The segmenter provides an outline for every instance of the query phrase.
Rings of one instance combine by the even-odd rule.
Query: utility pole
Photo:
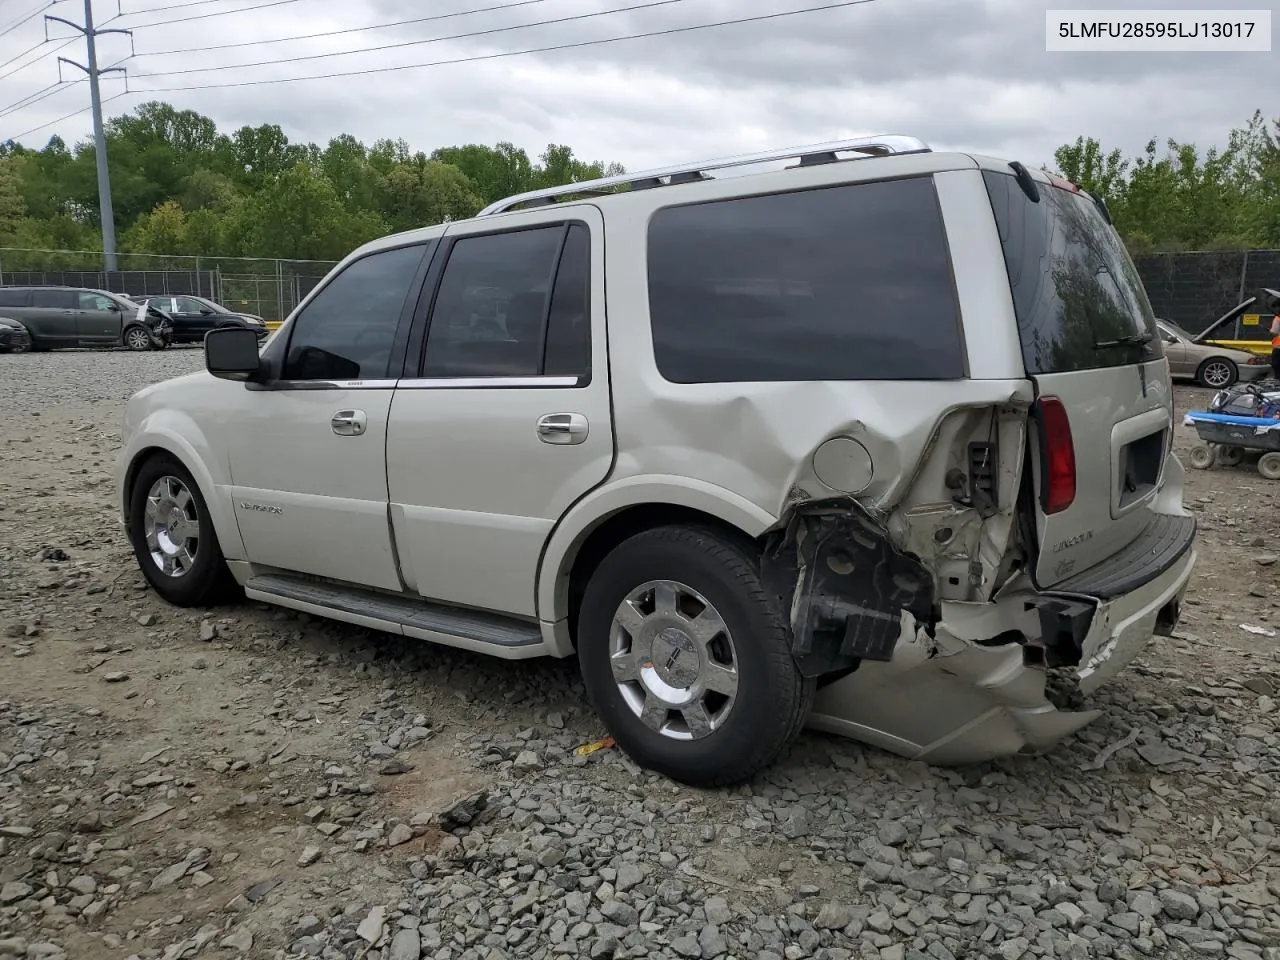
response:
[[[117,271],[115,229],[99,85],[100,74],[115,72],[125,73],[123,66],[99,69],[97,60],[96,37],[109,33],[132,34],[128,29],[94,29],[92,0],[84,0],[84,26],[47,14],[44,19],[58,22],[70,27],[83,35],[87,43],[87,66],[63,57],[58,58],[59,63],[64,62],[81,70],[87,75],[90,87],[95,146],[95,153],[105,272],[112,273]]]

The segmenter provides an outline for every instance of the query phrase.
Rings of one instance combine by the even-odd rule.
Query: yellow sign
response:
[[[1256,326],[1260,325],[1261,317],[1259,314],[1246,314],[1242,316],[1242,325],[1247,326]]]

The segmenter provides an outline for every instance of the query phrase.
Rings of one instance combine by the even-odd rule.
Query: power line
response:
[[[225,0],[193,0],[193,2],[170,4],[162,6],[145,8],[141,10],[122,12],[120,16],[131,16],[148,13],[166,11],[176,9],[182,9],[214,3],[225,2]]]
[[[208,52],[252,46],[277,44],[336,36],[405,26],[478,14],[519,8],[544,3],[549,0],[516,0],[511,2],[447,13],[358,27],[345,28],[280,38],[242,41],[231,43],[149,52],[144,52],[138,56],[155,57],[196,52]],[[140,25],[137,30],[149,25]]]
[[[8,139],[15,141],[46,128],[57,124],[89,111],[92,107],[86,106],[65,115],[57,119],[39,125]],[[103,105],[124,96],[128,95],[129,91],[122,92],[106,98],[101,101]]]
[[[57,81],[25,97],[14,103],[0,109],[0,118],[39,102],[76,83],[84,81]]]
[[[43,55],[0,75],[0,80],[16,74],[38,63],[43,59]],[[72,37],[48,51],[49,55],[63,49],[76,41],[79,37]]]
[[[843,0],[792,10],[625,35],[508,51],[413,64],[337,72],[319,75],[152,88],[133,93],[157,93],[241,87],[339,78],[486,61],[531,54],[563,51],[639,39],[668,36],[741,24],[770,21],[796,16],[845,8],[872,3],[876,0]]]
[[[536,27],[586,20],[610,15],[683,3],[688,0],[647,0],[628,6],[543,20],[525,24],[506,25],[458,34],[385,44],[352,50],[302,55],[291,57],[230,65],[133,74],[136,79],[185,75],[308,61],[390,50],[433,43],[480,37]]]
[[[189,22],[242,13],[250,12],[300,2],[300,0],[269,0],[254,5],[228,10],[158,21],[138,25],[132,29],[142,29]],[[121,14],[120,16],[131,16],[134,14]]]
[[[7,66],[17,60],[21,59],[30,53],[38,49],[51,41],[47,39],[38,42],[31,47],[12,57],[0,64],[0,68]]]
[[[55,5],[59,0],[49,0],[45,4],[34,11],[25,17],[0,30],[0,37],[4,36],[38,16]]]

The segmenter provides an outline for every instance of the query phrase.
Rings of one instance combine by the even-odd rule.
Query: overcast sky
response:
[[[1134,153],[1152,137],[1216,144],[1260,107],[1273,118],[1280,106],[1263,91],[1280,89],[1280,53],[1220,54],[1045,53],[1046,8],[1228,8],[1272,6],[1267,1],[1099,0],[869,0],[839,9],[572,49],[303,82],[145,93],[168,88],[265,80],[454,60],[800,9],[832,0],[612,0],[218,0],[94,0],[99,25],[135,28],[128,94],[105,105],[109,117],[156,98],[211,116],[225,133],[245,124],[279,123],[292,141],[324,143],[344,131],[365,142],[402,137],[415,149],[510,140],[536,156],[551,142],[569,144],[580,158],[622,161],[629,169],[872,133],[914,133],[937,147],[976,150],[1038,165],[1051,161],[1054,148],[1083,134]],[[10,113],[5,108],[57,82],[56,56],[84,61],[83,40],[54,53],[55,42],[24,54],[44,37],[40,16],[0,37],[0,69],[0,141],[84,107],[84,112],[19,138],[26,146],[42,147],[53,133],[75,142],[91,132],[88,84],[76,83]],[[431,39],[643,5],[642,9],[385,50],[250,68],[253,62]],[[499,6],[508,8],[328,37],[212,50],[208,48]],[[0,0],[0,32],[49,1]],[[99,39],[100,63],[111,64],[130,54],[130,38],[112,35]],[[47,12],[80,21],[82,0],[59,0]],[[254,7],[247,12],[156,26],[158,21]],[[124,80],[103,77],[104,99],[124,91]],[[68,28],[52,24],[50,37],[72,37]]]

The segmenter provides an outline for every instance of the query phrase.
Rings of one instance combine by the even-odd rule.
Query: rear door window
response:
[[[964,350],[944,228],[932,178],[918,177],[666,208],[653,215],[648,236],[649,303],[656,364],[665,379],[680,383],[833,380],[914,380],[955,379],[965,376]]]
[[[29,301],[29,295],[26,291],[7,289],[0,289],[0,307],[14,307],[25,306]]]
[[[77,297],[75,291],[48,289],[37,289],[32,292],[32,307],[50,308],[73,309],[77,308]]]
[[[1018,324],[1025,367],[1029,375],[1065,372],[1131,364],[1160,357],[1160,349],[1154,315],[1138,273],[1120,239],[1089,195],[1041,183],[1039,203],[1028,198],[1011,174],[984,170],[984,177],[1000,235]]]

